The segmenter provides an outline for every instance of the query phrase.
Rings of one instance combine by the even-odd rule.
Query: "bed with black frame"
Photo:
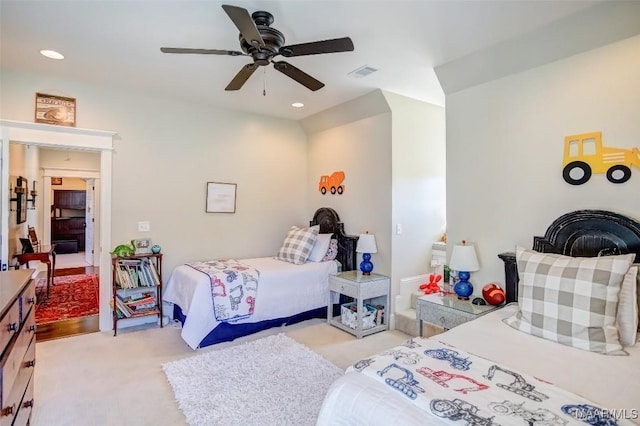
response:
[[[323,273],[319,286],[314,284],[316,291],[305,292],[306,278],[298,273],[304,268],[315,268],[308,273],[314,278],[308,278],[309,281],[316,280],[319,274],[317,269],[325,265],[312,264],[298,265],[289,264],[269,258],[258,258],[273,263],[278,274],[283,267],[298,274],[294,282],[277,282],[269,287],[262,282],[270,282],[268,278],[271,272],[269,268],[260,271],[260,278],[256,300],[256,316],[259,320],[250,319],[234,322],[223,322],[213,321],[207,307],[194,308],[195,304],[208,296],[208,303],[213,311],[211,296],[204,290],[210,286],[207,276],[200,276],[186,265],[179,266],[173,271],[164,291],[164,300],[173,303],[174,318],[180,321],[183,326],[182,338],[194,349],[234,339],[274,327],[293,324],[313,318],[326,318],[329,294],[328,285],[328,274],[340,271],[354,270],[356,266],[356,246],[358,237],[345,234],[344,226],[336,211],[331,208],[323,207],[315,212],[309,226],[319,225],[319,234],[331,234],[333,239],[337,240],[337,255],[333,263],[335,268],[334,272]],[[260,303],[276,291],[280,291],[288,285],[287,295],[283,295],[282,300],[273,300],[269,302],[271,311],[265,315],[259,316]],[[299,311],[291,312],[291,305],[306,297],[313,297]],[[202,327],[210,330],[200,339],[203,334]],[[199,294],[194,291],[195,286],[202,290]]]

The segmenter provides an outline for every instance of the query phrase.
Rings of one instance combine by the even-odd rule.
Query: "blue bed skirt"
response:
[[[327,307],[323,307],[288,317],[268,320],[255,323],[247,323],[235,324],[224,322],[221,323],[214,329],[200,342],[199,347],[204,347],[219,343],[233,340],[237,338],[253,334],[267,329],[284,325],[292,325],[309,319],[318,318],[327,318]],[[174,304],[173,318],[179,320],[183,325],[186,318],[179,306]]]

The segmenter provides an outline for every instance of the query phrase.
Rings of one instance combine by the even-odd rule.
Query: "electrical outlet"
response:
[[[138,224],[138,231],[141,232],[149,232],[150,230],[150,222],[148,221],[139,221]]]
[[[396,234],[398,235],[402,234],[402,225],[398,223],[397,225],[396,223]]]

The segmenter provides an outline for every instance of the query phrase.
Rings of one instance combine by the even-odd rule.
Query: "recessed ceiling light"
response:
[[[295,108],[300,108],[304,107],[304,104],[300,102],[295,102],[290,105]]]
[[[59,60],[64,59],[64,56],[60,53],[56,51],[50,50],[41,50],[40,53],[44,56],[53,59],[57,59]]]

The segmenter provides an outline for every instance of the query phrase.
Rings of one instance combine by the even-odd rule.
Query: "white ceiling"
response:
[[[444,94],[433,68],[482,49],[534,31],[553,22],[594,6],[598,1],[453,0],[445,1],[392,0],[380,1],[309,1],[305,0],[245,1],[166,0],[162,1],[88,0],[62,1],[0,0],[0,40],[2,68],[52,75],[56,77],[202,103],[214,106],[294,119],[300,119],[369,92],[377,88],[444,106]],[[243,65],[252,61],[249,57],[163,54],[159,51],[160,46],[239,50],[238,31],[221,7],[222,3],[243,7],[249,11],[266,10],[274,15],[273,27],[284,33],[287,45],[350,36],[356,48],[351,52],[287,58],[287,61],[326,84],[321,90],[312,92],[270,67],[260,67],[238,92],[228,92],[223,89]],[[364,64],[380,70],[360,80],[347,75]],[[40,49],[53,49],[65,54],[65,61],[55,61],[39,55]],[[297,110],[289,105],[297,100],[307,106]],[[261,94],[265,83],[267,95]]]

